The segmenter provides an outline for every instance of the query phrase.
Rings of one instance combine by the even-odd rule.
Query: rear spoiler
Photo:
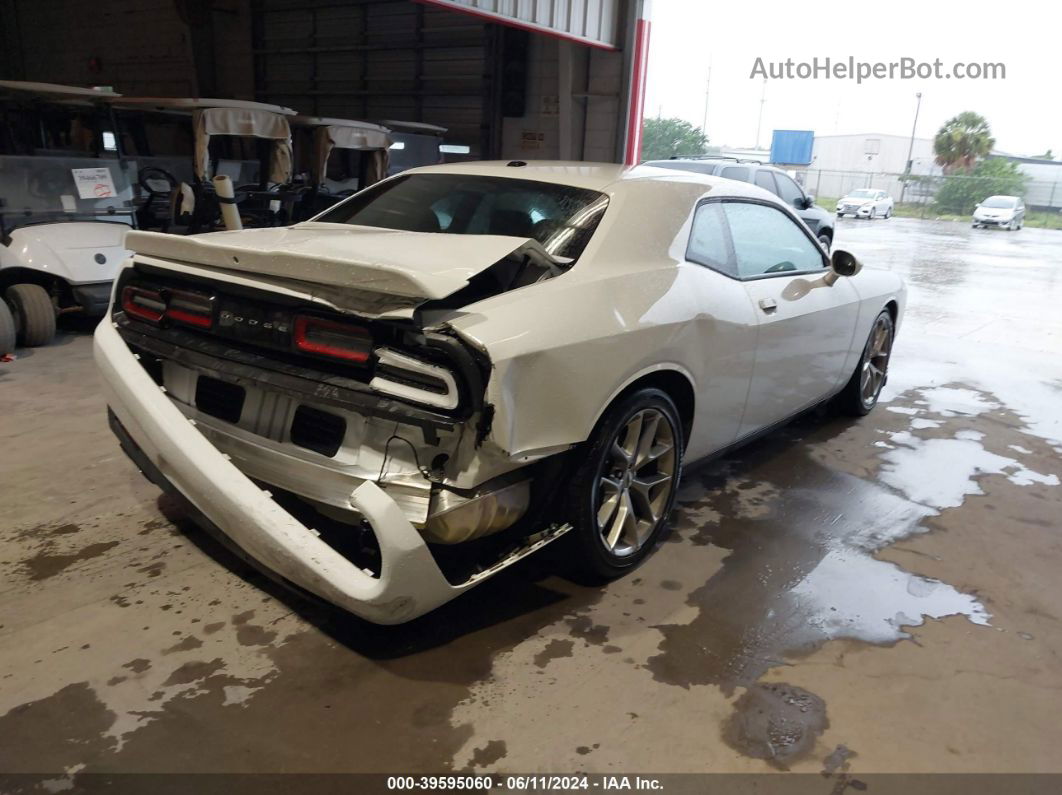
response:
[[[186,236],[130,230],[125,239],[126,247],[136,253],[178,262],[326,286],[397,296],[418,302],[445,298],[465,286],[470,278],[508,256],[526,256],[544,267],[563,267],[571,261],[550,256],[534,239],[494,235],[466,235],[401,231],[336,224],[308,222],[291,227],[259,229]]]

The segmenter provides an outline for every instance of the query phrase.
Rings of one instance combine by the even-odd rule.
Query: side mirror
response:
[[[811,194],[807,194],[801,203],[802,205],[802,209],[808,209],[813,206],[815,197]]]
[[[830,269],[824,277],[825,283],[832,286],[840,277],[851,277],[856,275],[862,269],[862,263],[851,253],[842,249],[835,249],[832,253],[830,259]]]

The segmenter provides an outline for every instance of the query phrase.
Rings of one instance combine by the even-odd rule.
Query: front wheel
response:
[[[594,578],[610,579],[621,575],[635,566],[649,554],[664,528],[673,506],[679,482],[684,446],[682,426],[674,403],[667,394],[657,388],[643,388],[624,398],[607,412],[582,450],[582,459],[568,489],[567,510],[580,567]]]
[[[819,235],[818,239],[820,243],[827,252],[829,252],[831,247],[832,239],[829,235],[823,234]]]
[[[891,208],[887,208],[884,215],[884,219],[889,220],[887,219],[891,218],[892,213],[892,209]]]
[[[56,328],[56,311],[48,292],[38,284],[15,284],[7,289],[5,296],[13,314],[19,336],[24,346],[31,347],[47,345],[54,339]]]
[[[859,362],[849,381],[838,397],[839,408],[846,413],[856,416],[865,416],[876,406],[882,388],[886,382],[889,362],[894,335],[894,324],[889,310],[882,310],[875,320],[869,335]]]

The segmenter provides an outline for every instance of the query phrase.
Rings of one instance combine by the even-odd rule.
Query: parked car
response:
[[[752,183],[773,193],[792,208],[815,235],[826,250],[830,250],[834,237],[834,217],[823,208],[814,204],[814,197],[806,193],[800,185],[781,169],[755,161],[726,158],[676,159],[649,161],[645,165],[657,167],[687,170]]]
[[[838,200],[836,210],[837,216],[852,215],[858,218],[872,219],[878,217],[887,219],[891,217],[894,207],[894,200],[889,194],[882,190],[870,189],[860,189],[849,192],[845,197]]]
[[[988,197],[976,206],[972,218],[972,228],[993,226],[1011,231],[1015,231],[1023,227],[1025,215],[1025,206],[1023,201],[1020,197],[998,195]]]
[[[653,550],[672,508],[683,464],[729,449],[830,398],[855,416],[871,412],[885,381],[891,348],[906,300],[903,282],[890,271],[865,269],[844,250],[827,255],[790,205],[752,184],[695,173],[608,164],[510,162],[450,164],[411,170],[371,186],[311,220],[291,227],[181,236],[132,231],[127,241],[135,253],[120,274],[110,321],[97,327],[94,346],[114,430],[126,452],[152,481],[186,495],[199,521],[276,577],[374,622],[399,623],[424,614],[556,539],[594,576],[613,577],[628,571]]]

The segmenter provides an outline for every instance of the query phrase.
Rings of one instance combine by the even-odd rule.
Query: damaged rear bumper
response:
[[[169,484],[191,502],[198,513],[252,559],[282,579],[374,623],[393,624],[411,620],[439,606],[564,533],[568,526],[540,535],[520,551],[455,586],[446,579],[419,532],[412,525],[394,500],[370,480],[363,483],[351,492],[350,505],[371,525],[380,549],[380,571],[378,577],[357,567],[276,503],[271,496],[242,473],[198,431],[148,375],[110,322],[103,322],[95,332],[94,353],[116,429],[125,449],[147,475],[164,487]]]

